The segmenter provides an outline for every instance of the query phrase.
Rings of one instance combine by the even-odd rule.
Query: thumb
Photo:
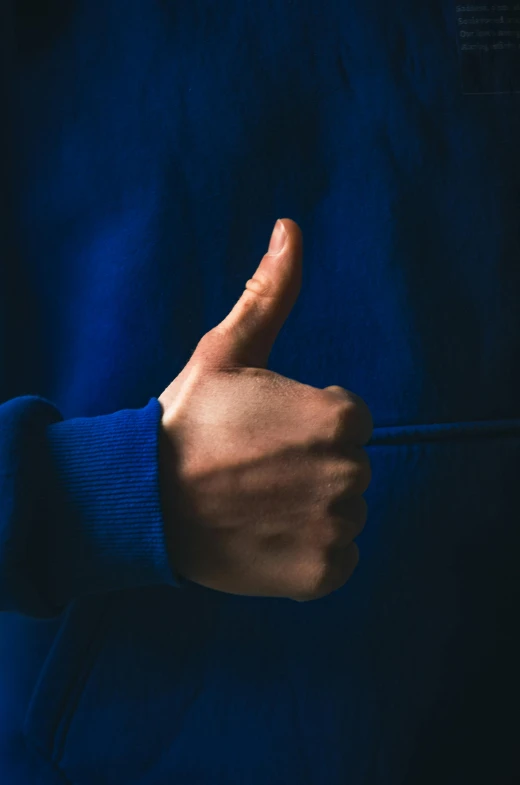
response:
[[[272,234],[269,250],[262,260],[253,277],[246,282],[244,292],[226,318],[212,330],[212,361],[215,365],[242,366],[265,368],[278,333],[289,315],[299,295],[302,281],[302,267],[303,245],[302,234],[298,224],[290,219],[285,218],[277,221]]]

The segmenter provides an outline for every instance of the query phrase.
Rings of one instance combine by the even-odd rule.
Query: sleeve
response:
[[[156,584],[166,584],[179,588],[185,582],[173,573],[167,554],[159,482],[159,437],[162,407],[155,397],[144,408],[123,410],[107,415],[65,420],[52,403],[38,396],[22,396],[0,404],[0,611],[15,611],[35,617],[56,617],[72,599],[83,595]]]

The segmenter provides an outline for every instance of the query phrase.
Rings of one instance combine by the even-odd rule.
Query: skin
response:
[[[212,589],[239,595],[291,598],[300,601],[316,600],[345,585],[360,560],[355,538],[363,530],[367,517],[367,504],[362,496],[371,481],[370,460],[363,447],[370,439],[373,429],[372,417],[365,401],[341,387],[315,388],[266,370],[269,354],[279,332],[295,304],[301,288],[303,246],[300,228],[292,219],[283,219],[282,248],[266,254],[230,314],[202,338],[186,366],[158,398],[163,410],[160,439],[160,481],[168,552],[173,569],[181,576]]]

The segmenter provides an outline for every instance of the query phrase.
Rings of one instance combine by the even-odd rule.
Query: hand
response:
[[[211,589],[238,595],[292,598],[301,601],[321,598],[344,585],[356,567],[360,555],[353,539],[362,531],[367,517],[367,504],[362,496],[371,481],[370,460],[362,446],[370,440],[373,428],[371,413],[361,398],[340,387],[314,388],[265,369],[275,340],[296,301],[301,288],[302,236],[297,223],[283,218],[285,245],[277,255],[266,254],[228,317],[202,337],[185,368],[158,398],[163,408],[160,453],[161,488],[169,557],[177,574]]]

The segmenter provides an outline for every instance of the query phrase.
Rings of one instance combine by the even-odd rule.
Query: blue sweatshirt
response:
[[[447,0],[249,2],[113,0],[13,0],[2,4],[1,23],[0,406],[0,781],[6,785],[453,785],[510,785],[520,781],[517,708],[520,698],[518,611],[520,604],[520,20],[518,4],[467,6]],[[315,602],[233,596],[204,588],[173,574],[165,548],[159,481],[160,394],[185,365],[199,339],[229,313],[265,252],[274,221],[285,215],[299,222],[304,237],[303,290],[271,353],[269,369],[315,387],[339,384],[364,398],[374,419],[367,525],[359,539],[361,563],[345,587]]]

